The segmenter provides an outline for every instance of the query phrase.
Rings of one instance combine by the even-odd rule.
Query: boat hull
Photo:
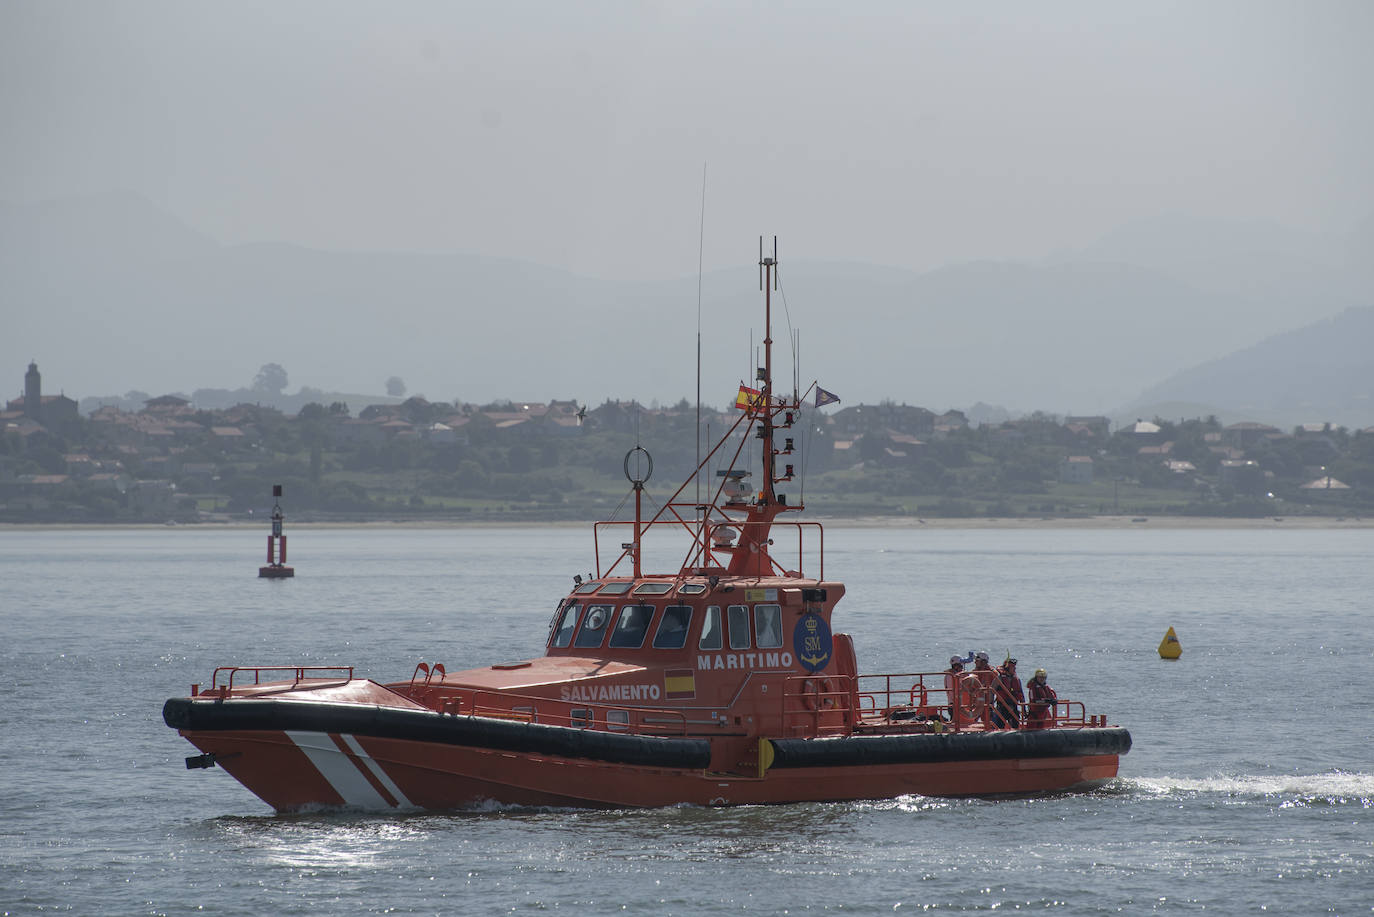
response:
[[[1116,776],[1119,756],[1130,748],[1125,729],[1095,728],[971,734],[868,736],[766,741],[765,766],[752,773],[712,771],[712,740],[639,736],[386,707],[256,699],[173,699],[164,708],[164,719],[216,763],[277,811],[337,806],[374,810],[450,810],[491,803],[538,806],[653,807],[685,803],[707,806],[874,799],[903,795],[974,796],[1045,793],[1098,783]]]

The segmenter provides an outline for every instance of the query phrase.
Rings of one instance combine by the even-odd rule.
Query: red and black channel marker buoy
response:
[[[294,577],[294,568],[286,565],[287,553],[287,539],[283,532],[283,514],[279,502],[282,495],[282,485],[273,485],[274,505],[271,520],[272,530],[267,542],[267,565],[259,568],[259,578],[287,578]]]

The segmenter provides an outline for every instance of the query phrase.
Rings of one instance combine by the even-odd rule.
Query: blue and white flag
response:
[[[815,400],[815,406],[818,408],[830,404],[840,402],[840,398],[834,394],[824,389],[817,386]]]

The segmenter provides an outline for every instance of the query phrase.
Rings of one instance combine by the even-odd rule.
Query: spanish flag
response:
[[[665,697],[669,699],[690,699],[695,697],[695,684],[694,671],[689,669],[664,671],[664,689]]]
[[[741,383],[735,404],[736,409],[743,410],[759,406],[761,402],[761,394],[760,390],[749,388]]]

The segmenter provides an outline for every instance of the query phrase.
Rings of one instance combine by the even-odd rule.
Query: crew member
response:
[[[1045,668],[1037,668],[1032,678],[1027,685],[1029,700],[1026,724],[1026,729],[1042,729],[1050,727],[1053,723],[1054,709],[1057,704],[1057,693],[1047,684]]]
[[[964,673],[964,661],[962,657],[955,655],[949,658],[950,667],[945,672],[945,683],[946,697],[948,701],[951,721],[955,721],[957,708],[959,704],[959,682]]]
[[[992,721],[994,728],[1005,729],[1015,729],[1020,727],[1020,705],[1024,703],[1024,691],[1016,670],[1017,660],[1009,656],[997,670],[997,680],[994,687],[994,704],[992,714]]]

